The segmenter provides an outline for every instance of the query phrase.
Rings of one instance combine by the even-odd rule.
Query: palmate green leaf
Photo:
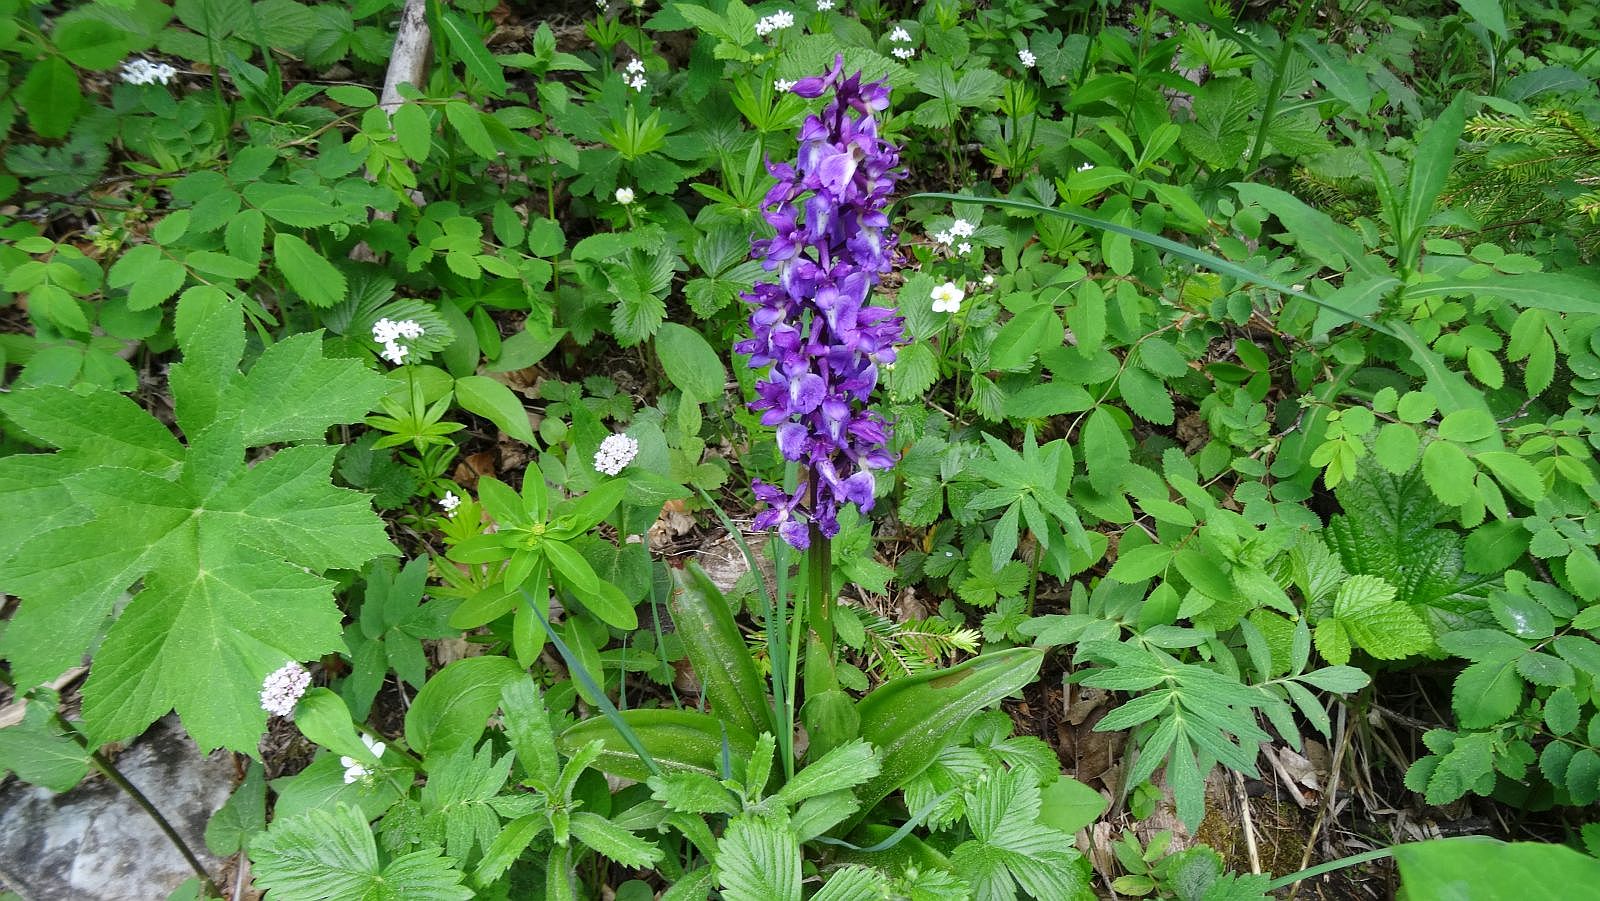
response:
[[[53,474],[75,511],[61,526],[30,537],[0,567],[0,585],[24,600],[4,637],[17,679],[33,686],[78,661],[122,593],[142,579],[143,588],[106,635],[85,688],[84,712],[90,736],[102,741],[136,733],[174,707],[200,745],[253,753],[266,719],[254,691],[264,676],[288,660],[307,660],[341,648],[338,610],[320,570],[357,567],[392,548],[366,496],[330,484],[335,448],[313,444],[286,448],[251,467],[245,466],[246,427],[261,441],[319,434],[333,423],[354,421],[379,394],[359,368],[325,367],[314,335],[284,343],[283,359],[340,381],[320,388],[308,403],[322,405],[313,413],[268,403],[256,410],[240,410],[265,390],[236,370],[243,347],[241,310],[218,295],[201,294],[181,300],[175,326],[187,354],[171,382],[182,425],[195,428],[185,449],[166,428],[125,399],[111,395],[63,396],[54,389],[13,392],[4,408],[16,423],[63,451],[34,474]],[[270,358],[261,380],[282,374]]]
[[[464,901],[475,896],[463,883],[464,875],[434,846],[399,857],[380,867],[376,843],[365,815],[355,808],[342,805],[332,810],[310,810],[299,816],[275,821],[266,834],[250,844],[256,882],[279,898],[315,898],[334,901]]]
[[[1039,823],[1041,796],[1035,780],[1028,769],[992,771],[966,794],[967,819],[975,838],[957,847],[950,857],[955,870],[972,884],[977,901],[1008,901],[1017,897],[1018,886],[1026,897],[1077,901],[1095,897],[1089,887],[1089,869],[1086,858],[1074,849],[1072,836]]]

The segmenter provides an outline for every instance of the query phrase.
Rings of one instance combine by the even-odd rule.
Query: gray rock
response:
[[[143,901],[166,898],[176,887],[195,874],[157,825],[133,800],[103,777],[94,774],[64,795],[14,780],[0,788],[0,884],[30,901]],[[153,802],[215,877],[223,863],[208,853],[202,837],[209,817],[226,799],[234,786],[234,765],[226,751],[204,757],[172,715],[159,722],[114,760],[118,769]]]

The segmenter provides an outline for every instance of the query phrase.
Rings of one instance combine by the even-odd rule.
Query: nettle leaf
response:
[[[84,690],[84,715],[91,738],[101,742],[135,734],[176,707],[188,731],[205,750],[222,746],[254,755],[267,718],[255,693],[265,675],[289,660],[307,660],[342,649],[340,613],[322,571],[357,567],[393,549],[366,495],[331,485],[336,447],[308,443],[283,449],[252,466],[245,465],[247,447],[320,436],[332,425],[357,421],[386,392],[385,380],[354,360],[324,360],[317,332],[281,342],[264,354],[248,375],[238,372],[243,330],[240,307],[204,294],[181,302],[177,329],[184,340],[185,362],[174,367],[172,386],[188,447],[130,401],[108,393],[81,398],[52,389],[29,389],[10,394],[3,408],[18,424],[62,453],[33,459],[69,462],[54,474],[76,512],[68,524],[33,535],[0,568],[0,584],[23,601],[6,634],[4,649],[20,682],[38,684],[80,659],[125,591],[140,582],[143,586],[105,635]],[[302,384],[292,372],[299,367],[317,375],[321,384]],[[284,379],[303,386],[293,394],[272,392]]]
[[[465,901],[476,894],[463,884],[464,874],[435,846],[399,856],[380,866],[376,842],[364,813],[353,807],[342,805],[332,810],[314,809],[295,817],[275,821],[265,835],[250,844],[256,883],[279,897],[313,897],[335,901],[372,901],[404,898],[408,901]]]

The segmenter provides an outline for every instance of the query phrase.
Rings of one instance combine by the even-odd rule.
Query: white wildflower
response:
[[[1018,54],[1019,60],[1024,68],[1033,68],[1037,62],[1037,57],[1031,50],[1025,49],[1021,49]]]
[[[968,242],[961,242],[957,248],[957,252],[962,255],[970,254],[972,251],[972,245]]]
[[[1076,168],[1076,172],[1086,172],[1091,170],[1096,167],[1092,162],[1086,161]]]
[[[447,490],[446,494],[438,501],[438,505],[442,508],[447,517],[453,517],[455,514],[461,502],[461,498],[455,495],[453,491]]]
[[[291,661],[265,677],[260,694],[260,706],[270,714],[286,717],[292,715],[296,705],[309,687],[311,679],[309,671],[298,662]]]
[[[956,237],[970,237],[975,233],[976,227],[972,222],[964,219],[956,219],[950,227],[949,233]]]
[[[410,351],[409,347],[400,343],[401,339],[414,342],[425,334],[425,329],[417,322],[413,320],[394,321],[383,317],[372,325],[372,337],[374,342],[383,345],[380,355],[395,365],[401,365]]]
[[[641,59],[633,58],[625,65],[624,82],[626,86],[636,91],[642,91],[649,84],[645,74],[645,65]]]
[[[932,308],[934,312],[954,314],[959,310],[961,302],[965,296],[965,291],[954,283],[948,281],[933,290],[931,296],[933,301]]]
[[[350,784],[365,778],[373,774],[371,768],[354,758],[347,756],[340,756],[340,764],[345,768],[344,777],[345,784]],[[359,736],[363,743],[375,758],[381,758],[386,748],[385,743],[376,740],[364,733]]]
[[[158,82],[166,86],[178,71],[165,63],[153,63],[141,57],[124,62],[121,68],[121,78],[126,83],[137,85],[146,85]]]
[[[610,476],[616,476],[633,461],[639,451],[639,441],[628,435],[620,433],[609,436],[601,443],[594,457],[594,465],[597,471]]]
[[[940,244],[949,245],[954,243],[954,238],[950,231],[942,231],[933,235],[934,240]]]
[[[642,74],[625,79],[626,86],[637,92],[642,92],[648,84],[647,80]]]
[[[645,72],[645,65],[640,58],[633,58],[626,64],[625,71],[630,74],[641,74]]]
[[[630,187],[618,187],[615,192],[615,199],[617,203],[624,206],[631,205],[635,200],[635,191]]]
[[[824,12],[832,10],[834,6],[834,0],[817,0],[816,7],[819,12]]]
[[[982,283],[985,288],[992,288],[995,282],[995,277],[991,274],[985,274],[982,279]]]
[[[889,34],[889,40],[893,42],[902,42],[909,43],[912,39],[909,33],[902,26],[898,26]]]
[[[755,30],[758,36],[764,37],[773,32],[794,26],[795,21],[792,13],[786,10],[781,10],[758,21],[755,26]]]
[[[897,47],[892,50],[892,55],[902,60],[908,60],[914,57],[915,53],[915,49],[908,47]]]
[[[793,89],[796,82],[792,80],[777,79],[774,83],[774,90],[779,93],[786,93]]]
[[[392,341],[385,344],[383,349],[379,354],[386,360],[395,365],[402,365],[410,351],[410,347]]]

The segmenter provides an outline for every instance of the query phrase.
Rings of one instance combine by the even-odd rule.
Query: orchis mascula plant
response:
[[[776,425],[780,454],[804,469],[804,483],[791,492],[757,480],[753,486],[757,498],[769,506],[755,518],[756,529],[776,528],[786,542],[809,553],[809,610],[812,644],[807,656],[808,726],[832,719],[852,732],[847,704],[833,673],[829,540],[839,532],[838,511],[849,502],[869,512],[875,499],[872,470],[890,467],[887,422],[867,407],[881,365],[893,362],[904,335],[904,322],[893,308],[868,305],[869,292],[892,266],[895,242],[884,210],[897,179],[898,149],[878,136],[875,113],[888,107],[888,86],[880,81],[863,84],[860,72],[844,78],[842,55],[827,74],[800,79],[790,91],[811,99],[833,90],[833,98],[820,114],[805,118],[796,162],[768,164],[778,183],[767,192],[765,218],[777,234],[752,242],[753,253],[778,280],[756,284],[742,299],[756,307],[750,318],[752,336],[736,345],[755,368],[771,366],[751,405],[766,425]]]

